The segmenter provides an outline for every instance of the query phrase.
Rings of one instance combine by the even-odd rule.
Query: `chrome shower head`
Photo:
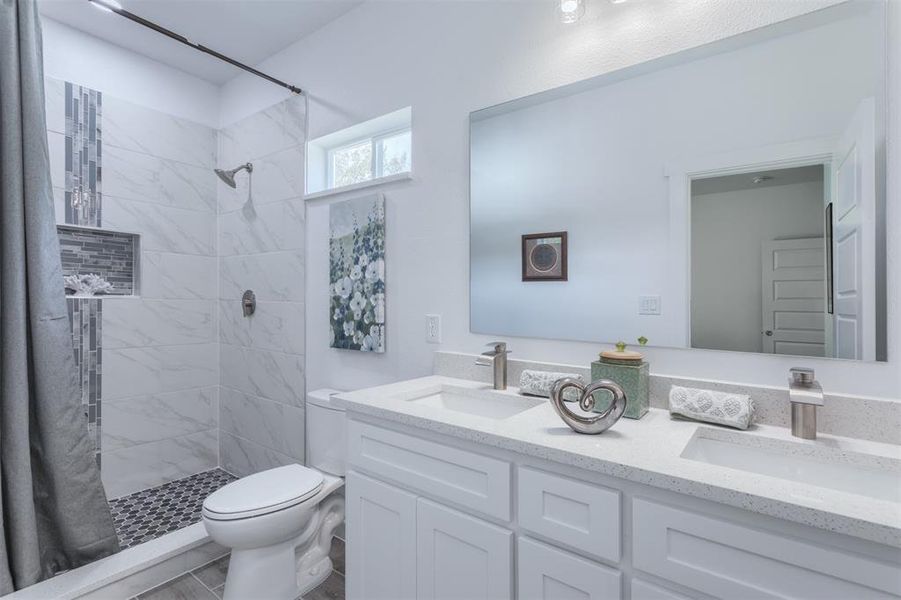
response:
[[[245,164],[230,170],[225,170],[216,168],[214,171],[219,178],[230,187],[236,189],[237,183],[236,185],[235,175],[242,170],[247,170],[248,173],[252,173],[253,169],[253,164],[249,162]]]
[[[236,184],[233,171],[227,171],[217,168],[213,170],[221,180],[232,188],[236,188]]]

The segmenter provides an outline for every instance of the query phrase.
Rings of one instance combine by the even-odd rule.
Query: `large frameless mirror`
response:
[[[602,342],[648,338],[651,345],[866,360],[886,360],[885,219],[885,4],[862,1],[842,4],[672,56],[472,113],[471,118],[471,329],[477,333]]]

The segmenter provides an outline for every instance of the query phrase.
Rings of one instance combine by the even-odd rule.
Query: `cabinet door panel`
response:
[[[761,529],[752,528],[687,510],[636,498],[633,503],[633,564],[635,568],[717,597],[780,598],[854,600],[897,598],[901,595],[901,580],[898,576],[898,564],[891,564],[866,556]]]
[[[519,522],[521,526],[539,535],[587,553],[595,557],[616,562],[620,559],[621,520],[619,491],[525,467],[519,467],[518,475]]]
[[[347,582],[347,598],[353,600],[399,600],[416,598],[416,496],[354,472],[349,471],[346,480]]]
[[[510,519],[510,491],[511,465],[504,461],[376,426],[351,420],[348,424],[348,458],[350,463],[360,469],[463,506],[503,520]]]
[[[417,532],[418,546],[417,581],[418,599],[423,600],[474,600],[485,599],[508,600],[512,598],[512,532],[426,500],[418,499]]]
[[[517,598],[521,600],[614,600],[621,598],[621,574],[617,571],[556,548],[525,538],[519,537],[518,542],[517,577],[518,581]]]

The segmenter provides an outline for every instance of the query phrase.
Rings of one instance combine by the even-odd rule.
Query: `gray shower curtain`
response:
[[[0,595],[28,586],[61,570],[73,568],[117,551],[118,543],[96,463],[78,390],[71,334],[69,329],[53,203],[44,104],[41,30],[35,0],[0,0]]]

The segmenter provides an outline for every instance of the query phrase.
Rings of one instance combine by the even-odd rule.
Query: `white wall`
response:
[[[310,92],[311,138],[410,104],[414,110],[414,181],[386,187],[388,227],[388,352],[380,357],[327,349],[327,206],[324,200],[308,204],[307,279],[307,370],[310,389],[326,385],[350,389],[430,373],[433,349],[476,351],[491,338],[469,333],[468,287],[469,283],[468,113],[480,108],[654,58],[806,12],[831,2],[758,2],[703,0],[691,3],[641,2],[612,5],[606,2],[591,2],[585,20],[572,28],[558,24],[546,3],[402,3],[368,2],[263,63],[263,69],[298,82]],[[798,360],[770,356],[651,348],[648,353],[654,373],[683,375],[784,386],[787,371]],[[829,391],[896,397],[901,387],[897,349],[897,241],[889,237],[890,364],[860,364],[821,360],[806,360]],[[241,75],[223,88],[222,123],[231,122],[285,98],[277,88]],[[598,345],[519,338],[508,340],[517,357],[585,364],[594,357]],[[425,313],[443,314],[444,345],[425,344]],[[899,230],[896,203],[899,181],[893,172],[889,186],[889,233]],[[892,6],[894,23],[901,17],[901,7]],[[899,135],[898,121],[892,121],[892,134]]]
[[[691,254],[692,258],[691,295],[691,342],[693,347],[728,349],[761,353],[762,284],[761,243],[766,240],[823,236],[823,185],[821,181],[790,184],[699,195],[692,197]]]
[[[219,87],[174,68],[89,35],[48,18],[42,16],[45,76],[80,84],[136,104],[214,127],[218,125]]]

